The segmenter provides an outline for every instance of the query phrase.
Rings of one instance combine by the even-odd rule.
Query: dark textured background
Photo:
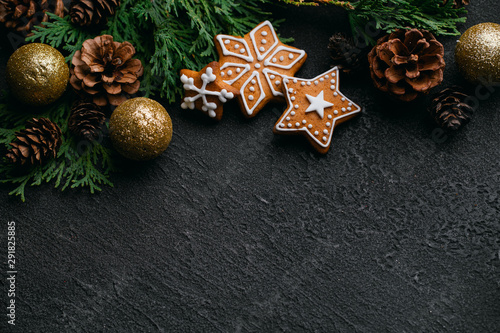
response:
[[[165,154],[150,163],[126,165],[125,172],[112,176],[115,186],[93,196],[82,190],[62,192],[47,185],[29,190],[26,204],[8,196],[10,186],[0,185],[1,255],[5,258],[7,220],[17,221],[18,289],[17,330],[7,327],[5,315],[1,314],[0,332],[404,332],[500,332],[500,263],[499,259],[500,199],[500,92],[484,99],[471,124],[454,136],[441,135],[425,111],[426,99],[408,106],[394,104],[376,91],[367,77],[353,79],[341,78],[341,91],[365,108],[362,115],[336,128],[331,151],[325,156],[316,155],[303,138],[273,136],[272,129],[284,106],[271,104],[252,120],[245,120],[235,107],[228,107],[221,123],[212,125],[204,118],[181,110],[177,105],[167,106],[174,122],[174,140]],[[283,37],[295,36],[295,46],[306,50],[310,56],[298,75],[309,79],[329,69],[330,63],[326,46],[331,33],[349,28],[344,12],[331,8],[274,9],[277,17],[287,19],[278,30]],[[468,22],[460,30],[481,22],[499,22],[500,4],[496,1],[472,0]],[[456,37],[439,38],[445,44],[447,66],[444,85],[464,84],[452,59]],[[6,314],[6,283],[2,278],[2,310]],[[3,44],[3,65],[12,48]]]

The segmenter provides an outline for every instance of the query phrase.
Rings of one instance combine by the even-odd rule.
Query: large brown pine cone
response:
[[[410,30],[399,29],[394,32],[379,39],[376,46],[372,49],[368,56],[371,74],[374,83],[377,88],[401,100],[406,102],[414,100],[421,94],[428,93],[431,89],[440,84],[443,80],[443,73],[445,66],[443,45],[435,39],[431,33],[425,30],[412,29]]]
[[[11,143],[12,148],[7,152],[6,157],[11,162],[22,166],[41,165],[48,161],[48,160],[57,156],[57,152],[62,143],[61,131],[57,124],[46,118],[33,118],[27,125],[25,129],[16,133],[17,140]]]
[[[75,103],[72,108],[68,122],[68,126],[71,132],[81,138],[90,141],[97,139],[102,132],[102,127],[105,121],[105,114],[102,112],[100,107],[93,103],[83,100],[82,100]]]
[[[119,43],[113,41],[113,37],[108,34],[84,41],[81,51],[76,52],[72,60],[74,66],[71,70],[71,74],[70,82],[74,89],[83,97],[90,97],[96,105],[103,106],[109,104],[117,106],[126,100],[130,94],[136,93],[140,87],[140,82],[138,79],[143,73],[143,67],[140,59],[132,59],[136,52],[135,48],[128,42]]]
[[[470,0],[453,0],[453,8],[460,8],[470,4]],[[449,0],[443,0],[443,5],[445,5],[447,4]]]
[[[454,88],[447,88],[439,93],[432,101],[428,109],[431,115],[440,126],[445,129],[457,130],[464,126],[471,120],[474,110],[472,106],[466,102],[470,97]]]
[[[98,25],[102,23],[106,23],[108,18],[109,17],[115,14],[116,9],[120,4],[120,0],[72,0],[70,6],[69,14],[70,14],[72,22],[77,25],[84,26]]]
[[[47,12],[53,13],[60,17],[64,17],[64,5],[63,0],[0,0],[0,21],[9,29],[27,33],[32,29],[32,27],[48,21],[48,17]]]

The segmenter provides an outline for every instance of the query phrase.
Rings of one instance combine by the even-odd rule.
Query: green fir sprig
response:
[[[0,164],[0,182],[12,184],[16,187],[9,194],[21,197],[22,202],[26,200],[26,187],[53,181],[56,188],[63,190],[67,188],[86,187],[93,193],[102,189],[102,185],[114,186],[109,179],[109,174],[116,170],[113,157],[114,151],[103,146],[98,142],[92,142],[80,141],[69,133],[67,124],[72,102],[72,94],[68,92],[58,102],[40,110],[35,114],[25,110],[20,110],[18,102],[5,93],[0,100],[0,144],[3,151],[11,148],[10,143],[16,139],[15,133],[25,127],[27,122],[34,117],[45,117],[51,119],[60,127],[63,134],[63,142],[58,152],[57,158],[53,159],[43,166],[34,166],[27,170],[20,170],[17,165],[9,163],[4,157]]]

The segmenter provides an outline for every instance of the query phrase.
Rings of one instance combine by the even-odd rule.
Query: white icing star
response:
[[[324,116],[324,109],[332,106],[335,105],[329,102],[325,101],[324,96],[324,91],[322,91],[315,97],[311,96],[307,94],[306,95],[306,96],[310,103],[309,107],[307,108],[305,112],[311,112],[316,111],[321,118],[325,117]]]

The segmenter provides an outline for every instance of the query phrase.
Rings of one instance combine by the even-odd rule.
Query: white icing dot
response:
[[[286,83],[289,83],[289,80],[285,78],[283,81]]]
[[[266,44],[267,42],[267,40],[266,39],[262,39],[261,42],[262,44]]]
[[[292,125],[290,122],[288,125],[289,128],[293,126]]]
[[[335,77],[336,75],[336,73],[332,73],[332,77]]]
[[[289,121],[290,121],[291,118],[290,117],[286,117],[286,120]]]
[[[291,97],[291,101],[295,101],[296,98],[293,96]]]
[[[242,54],[246,52],[245,49],[240,49],[240,53],[242,53]]]
[[[343,107],[341,110],[343,111],[341,112],[346,112],[346,108]]]
[[[235,49],[239,49],[240,45],[238,44],[237,43],[234,47]]]
[[[266,36],[269,34],[265,31],[263,31],[262,30],[261,35],[265,37]]]
[[[338,93],[336,92],[334,92],[334,96],[338,96]]]
[[[261,66],[259,63],[256,63],[255,66],[255,68],[259,69]]]
[[[293,80],[293,83],[297,83],[298,81],[295,77]]]
[[[347,110],[350,111],[353,109],[350,107],[348,107]]]
[[[270,79],[272,80],[275,79],[275,75],[270,75]]]
[[[231,76],[232,75],[232,71],[230,69],[227,73],[228,76]]]
[[[327,141],[327,137],[325,136],[324,135],[322,139],[324,139],[322,140],[326,142]]]
[[[335,84],[336,81],[333,79],[330,81],[332,84]]]
[[[344,101],[347,99],[344,97],[343,96],[341,100]]]
[[[309,124],[307,127],[310,129],[312,129],[313,125],[312,127],[312,124]]]
[[[328,134],[328,130],[325,129],[323,132],[325,135]]]
[[[208,114],[209,116],[209,117],[213,118],[216,117],[216,113],[212,110],[210,110]]]
[[[289,91],[291,93],[293,93],[294,89],[293,91],[293,88],[289,88],[288,92]]]
[[[319,133],[320,132],[316,131],[315,130],[314,135],[318,136],[316,135],[319,135]]]
[[[272,60],[273,63],[276,63],[277,61],[276,57],[275,59],[274,57]]]
[[[320,83],[316,80],[315,82],[314,80],[314,84],[317,85]]]
[[[332,120],[331,119],[333,118],[332,115],[328,115],[328,119]],[[337,113],[338,113],[338,112],[337,111]]]
[[[291,52],[289,55],[289,59],[293,59],[294,57],[294,56]]]
[[[249,95],[248,98],[248,100],[253,101],[254,100],[254,96],[253,95]]]
[[[297,103],[294,107],[296,108],[294,109],[298,109],[299,107],[299,105]]]
[[[224,42],[227,46],[230,42],[231,41],[226,39]]]
[[[302,120],[302,124],[306,124],[308,122],[306,120]]]
[[[353,104],[352,103],[348,103],[348,106],[352,106]]]
[[[236,71],[238,73],[242,72],[241,71],[241,68],[237,68]]]
[[[225,73],[223,72],[221,72],[220,76],[221,74],[221,77],[224,77]]]
[[[264,47],[260,47],[259,50],[259,51],[264,52],[265,50],[265,48]]]
[[[256,84],[256,80],[251,80],[251,84]]]
[[[324,78],[320,78],[320,82],[324,82]]]
[[[329,77],[329,75],[326,75],[325,78],[328,79]]]
[[[250,87],[249,89],[252,93],[253,91],[254,93],[255,89],[254,87]]]
[[[284,56],[282,56],[278,59],[281,61],[284,61]]]
[[[275,83],[276,86],[280,85],[280,81],[278,79]]]
[[[338,115],[339,111],[338,113],[338,110],[334,110],[334,114],[337,115]]]
[[[307,84],[305,82],[301,82],[301,86],[305,86]]]
[[[298,127],[300,126],[300,123],[298,122],[296,122],[295,126]]]
[[[281,122],[280,127],[284,127],[286,126],[282,123]]]
[[[331,125],[330,121],[329,123],[328,121],[326,124],[327,127],[330,127]]]
[[[335,90],[335,86],[333,85],[329,88],[331,88],[331,90]]]
[[[296,114],[295,111],[291,111],[290,114],[293,116]]]
[[[311,82],[307,82],[307,86],[311,86]]]

